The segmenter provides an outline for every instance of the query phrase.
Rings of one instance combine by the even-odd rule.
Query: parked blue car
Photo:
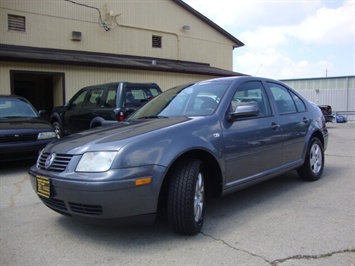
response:
[[[45,205],[59,213],[97,223],[128,221],[153,222],[159,210],[166,211],[171,229],[180,234],[195,235],[203,227],[206,197],[225,195],[295,169],[303,180],[316,181],[321,177],[324,167],[324,151],[327,147],[328,135],[324,117],[319,107],[311,103],[285,84],[275,80],[245,76],[209,80],[175,87],[160,94],[143,106],[123,122],[110,126],[93,129],[66,137],[48,145],[39,156],[38,161],[29,171],[33,188]]]
[[[341,115],[336,115],[336,122],[339,123],[346,123],[347,121],[346,117]]]

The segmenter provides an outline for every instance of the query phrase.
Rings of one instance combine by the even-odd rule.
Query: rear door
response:
[[[119,83],[117,84],[108,85],[105,89],[104,96],[103,94],[103,99],[100,110],[97,111],[97,115],[101,117],[106,120],[116,120],[118,119],[116,115],[115,114],[115,110],[119,105],[119,103],[117,103],[117,96],[119,88],[118,87]]]
[[[301,160],[308,130],[311,120],[311,118],[303,101],[294,93],[286,87],[276,83],[266,82],[270,90],[275,103],[275,108],[279,114],[279,123],[282,130],[283,148],[282,159],[283,157],[283,164],[295,163]]]

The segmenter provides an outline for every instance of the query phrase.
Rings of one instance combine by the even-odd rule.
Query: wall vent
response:
[[[162,37],[160,36],[152,36],[152,47],[155,48],[162,48]]]
[[[26,32],[26,21],[24,16],[20,16],[8,14],[8,30],[11,31]]]

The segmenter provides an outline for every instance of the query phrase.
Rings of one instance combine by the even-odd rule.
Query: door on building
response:
[[[37,110],[46,110],[49,116],[54,106],[63,105],[65,97],[64,84],[64,73],[31,72],[25,71],[10,71],[11,85],[11,93],[28,99]]]

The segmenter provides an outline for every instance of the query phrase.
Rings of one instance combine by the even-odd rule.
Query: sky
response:
[[[244,46],[233,49],[233,70],[240,73],[276,79],[290,79],[346,76],[355,75],[355,0],[183,0],[189,5],[221,27],[242,42]]]

